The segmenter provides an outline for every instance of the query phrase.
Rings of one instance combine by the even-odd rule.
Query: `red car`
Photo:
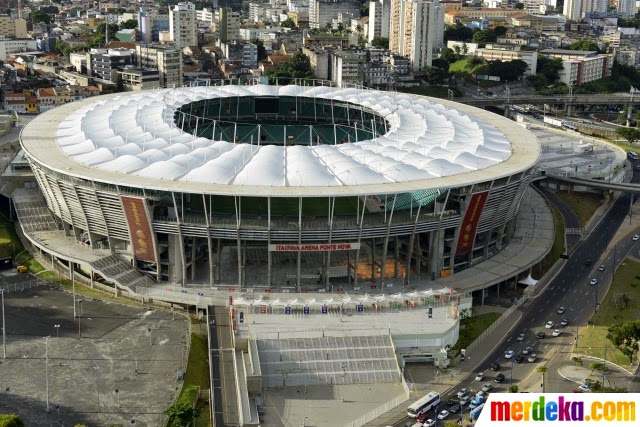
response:
[[[424,413],[417,417],[416,421],[422,423],[424,423],[429,417],[427,412]]]

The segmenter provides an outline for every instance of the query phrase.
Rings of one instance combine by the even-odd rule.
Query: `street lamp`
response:
[[[6,323],[5,319],[4,298],[4,289],[0,289],[1,300],[2,312],[2,327],[3,349],[3,358],[6,359]]]
[[[149,326],[148,330],[149,336],[149,343],[151,347],[152,345],[152,337],[151,332],[152,330]]]
[[[48,414],[50,409],[49,406],[49,391],[48,370],[48,338],[50,337],[45,337],[45,369],[46,391],[46,411]]]
[[[117,400],[117,405],[118,409],[120,407],[119,398],[119,389],[115,389],[115,392]]]
[[[512,356],[511,361],[510,379],[510,387],[513,383],[512,384],[513,377],[513,366],[514,362],[513,358],[516,356]]]
[[[77,316],[78,320],[78,328],[79,338],[81,338],[81,316],[79,315]],[[78,299],[78,305],[80,308],[83,300],[82,299]]]
[[[61,326],[61,324],[54,324],[54,327],[56,331],[56,337],[59,338],[59,329]]]

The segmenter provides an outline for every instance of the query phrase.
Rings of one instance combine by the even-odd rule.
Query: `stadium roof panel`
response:
[[[397,93],[349,88],[253,85],[182,88],[103,96],[70,103],[42,114],[25,127],[22,134],[22,143],[28,155],[54,170],[92,180],[135,187],[224,194],[291,196],[377,194],[452,187],[488,180],[526,170],[535,164],[540,154],[540,145],[531,133],[509,120],[483,110],[442,100]],[[197,137],[180,129],[174,122],[175,109],[197,100],[240,96],[291,96],[343,100],[369,108],[385,118],[389,126],[386,134],[360,141],[333,145],[298,145],[284,146],[237,143]]]

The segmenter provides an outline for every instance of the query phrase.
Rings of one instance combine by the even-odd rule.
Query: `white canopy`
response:
[[[526,278],[519,280],[518,283],[521,284],[528,286],[533,286],[537,284],[538,282],[538,280],[533,279],[530,273]]]

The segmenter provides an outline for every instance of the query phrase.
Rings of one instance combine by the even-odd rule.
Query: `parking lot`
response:
[[[79,297],[76,307],[78,318],[74,318],[72,294],[55,288],[26,274],[19,275],[9,270],[0,275],[0,288],[4,289],[4,306],[6,322],[6,359],[0,347],[0,413],[18,413],[24,420],[26,425],[73,425],[80,422],[89,425],[108,425],[113,424],[154,426],[163,425],[164,410],[171,404],[180,385],[176,375],[185,366],[188,325],[186,318],[169,313]]]

